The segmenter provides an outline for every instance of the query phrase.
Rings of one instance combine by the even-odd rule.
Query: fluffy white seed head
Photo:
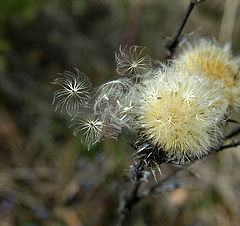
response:
[[[58,74],[62,77],[56,78],[53,82],[53,84],[57,85],[59,87],[54,93],[53,104],[55,104],[55,110],[60,109],[61,113],[64,109],[70,116],[73,116],[80,111],[81,106],[85,106],[89,103],[91,90],[91,84],[87,76],[86,76],[77,69],[74,70],[76,70],[76,74],[73,73],[69,71],[65,71],[64,73],[60,73]]]
[[[102,116],[90,115],[85,115],[79,114],[74,120],[73,126],[76,128],[73,131],[73,133],[76,137],[80,132],[81,136],[81,139],[84,145],[85,144],[88,148],[88,150],[94,145],[98,142],[103,138],[105,129],[106,127],[104,118],[100,117]]]
[[[228,103],[221,101],[222,96],[220,91],[223,87],[221,82],[212,82],[208,79],[195,74],[191,74],[186,70],[179,71],[174,65],[172,68],[166,67],[158,72],[158,76],[153,77],[153,79],[147,80],[138,86],[135,90],[135,95],[133,95],[134,103],[134,112],[136,116],[136,127],[140,132],[140,136],[144,139],[152,142],[156,148],[163,150],[167,154],[178,158],[185,157],[199,157],[206,153],[217,144],[222,135],[221,123],[224,117]]]
[[[201,39],[192,43],[187,43],[185,48],[183,52],[181,52],[177,58],[178,65],[185,65],[189,71],[197,71],[203,76],[207,77],[213,81],[222,81],[224,85],[224,89],[222,90],[222,94],[227,101],[229,101],[230,108],[236,109],[240,107],[240,57],[233,57],[231,50],[231,44],[227,43],[223,46],[219,45],[216,41],[205,39]]]
[[[126,45],[123,49],[120,45],[119,52],[115,52],[115,59],[117,64],[117,68],[116,69],[119,74],[125,76],[136,76],[144,74],[150,70],[151,68],[151,60],[149,56],[148,55],[144,55],[144,50],[145,48],[138,46],[133,46],[129,48]]]

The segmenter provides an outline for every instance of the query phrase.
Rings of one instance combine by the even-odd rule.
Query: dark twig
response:
[[[236,136],[240,134],[240,127],[230,132],[225,138],[226,139],[228,139]]]
[[[121,199],[120,202],[118,210],[118,214],[119,218],[118,219],[117,226],[122,226],[126,220],[127,216],[131,211],[133,206],[139,201],[139,190],[143,181],[144,181],[144,170],[143,163],[141,162],[137,165],[133,165],[134,169],[135,176],[134,176],[136,181],[135,182],[129,193],[125,193]]]
[[[230,144],[221,146],[220,148],[215,151],[218,152],[219,152],[228,148],[231,148],[236,147],[240,145],[240,141],[236,142],[234,142]]]
[[[193,9],[194,9],[196,5],[202,2],[204,0],[190,0],[190,2],[186,11],[183,19],[173,39],[170,43],[166,45],[168,52],[167,60],[168,59],[170,59],[174,53],[181,40],[181,34],[191,13]]]
[[[127,216],[131,211],[133,206],[139,201],[139,197],[138,194],[141,183],[141,181],[139,181],[135,183],[134,186],[129,194],[125,194],[123,199],[122,199],[120,204],[119,207],[118,211],[119,217],[118,221],[117,226],[122,226],[126,220]]]
[[[240,124],[237,120],[232,119],[229,119],[228,118],[227,123],[231,122],[229,123]]]

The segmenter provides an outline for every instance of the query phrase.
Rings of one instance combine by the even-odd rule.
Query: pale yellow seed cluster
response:
[[[222,91],[223,98],[226,99],[223,101],[229,101],[229,105],[230,109],[236,109],[240,107],[240,63],[240,58],[233,57],[231,50],[231,46],[229,42],[223,46],[218,45],[216,42],[205,39],[201,39],[194,43],[188,43],[185,49],[177,58],[177,62],[181,65],[185,65],[190,72],[198,71],[200,74],[209,78],[213,81],[222,81],[224,84],[224,88]]]
[[[222,47],[215,42],[203,39],[193,43],[188,43],[183,51],[173,61],[161,64],[157,69],[153,67],[150,57],[144,54],[144,48],[137,46],[120,48],[118,53],[116,53],[117,71],[123,78],[108,82],[94,90],[90,89],[91,85],[85,75],[77,71],[77,75],[67,72],[63,73],[63,77],[56,79],[53,83],[61,87],[55,92],[54,101],[56,108],[66,109],[67,113],[76,119],[74,134],[81,133],[84,142],[89,148],[106,137],[115,138],[126,128],[139,134],[139,144],[144,144],[136,152],[141,156],[145,156],[147,161],[161,163],[167,159],[184,159],[200,157],[206,154],[218,146],[223,136],[223,126],[232,111],[240,109],[240,58],[234,58],[231,52],[230,45],[226,44]],[[150,159],[151,155],[155,156]]]
[[[170,155],[180,158],[184,156],[195,157],[199,157],[207,153],[213,147],[215,147],[222,135],[221,123],[226,112],[227,104],[224,104],[221,100],[222,97],[220,91],[223,87],[221,82],[210,82],[208,79],[195,74],[191,74],[187,71],[180,71],[174,66],[158,71],[158,76],[152,79],[147,81],[138,88],[137,101],[135,111],[138,116],[138,127],[142,129],[141,136],[150,141],[157,147]]]

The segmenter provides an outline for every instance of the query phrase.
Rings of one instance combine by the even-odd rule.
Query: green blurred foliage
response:
[[[12,0],[4,0],[0,2],[0,20],[3,21],[4,21],[15,18],[15,19],[19,18],[18,19],[29,21],[28,22],[33,20],[37,15],[37,14],[41,9],[41,8],[45,2],[45,0],[18,0],[20,1]]]

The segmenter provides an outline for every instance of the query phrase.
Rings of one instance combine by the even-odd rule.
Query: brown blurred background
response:
[[[0,0],[0,226],[48,226],[115,225],[117,218],[116,214],[120,192],[128,186],[124,176],[131,161],[129,155],[133,151],[127,143],[135,138],[130,134],[123,135],[117,140],[107,140],[89,151],[81,143],[79,138],[73,137],[69,119],[65,115],[55,112],[51,104],[54,88],[50,83],[60,71],[71,70],[75,67],[89,76],[95,86],[119,76],[115,71],[114,51],[122,44],[135,44],[148,47],[147,52],[156,61],[163,59],[166,55],[164,40],[168,37],[173,37],[188,5],[188,0]],[[227,150],[199,161],[191,167],[192,173],[182,172],[177,179],[184,187],[142,201],[133,211],[129,225],[139,226],[174,225],[210,226],[217,225],[225,226],[240,225],[240,148]],[[214,37],[222,42],[231,40],[234,54],[240,54],[240,4],[238,0],[209,0],[195,8],[185,28],[184,33],[196,32],[190,38],[196,38],[201,36]],[[167,174],[173,167],[167,165],[162,167],[163,175]],[[147,188],[154,181],[150,178]],[[237,113],[233,118],[240,119]]]

